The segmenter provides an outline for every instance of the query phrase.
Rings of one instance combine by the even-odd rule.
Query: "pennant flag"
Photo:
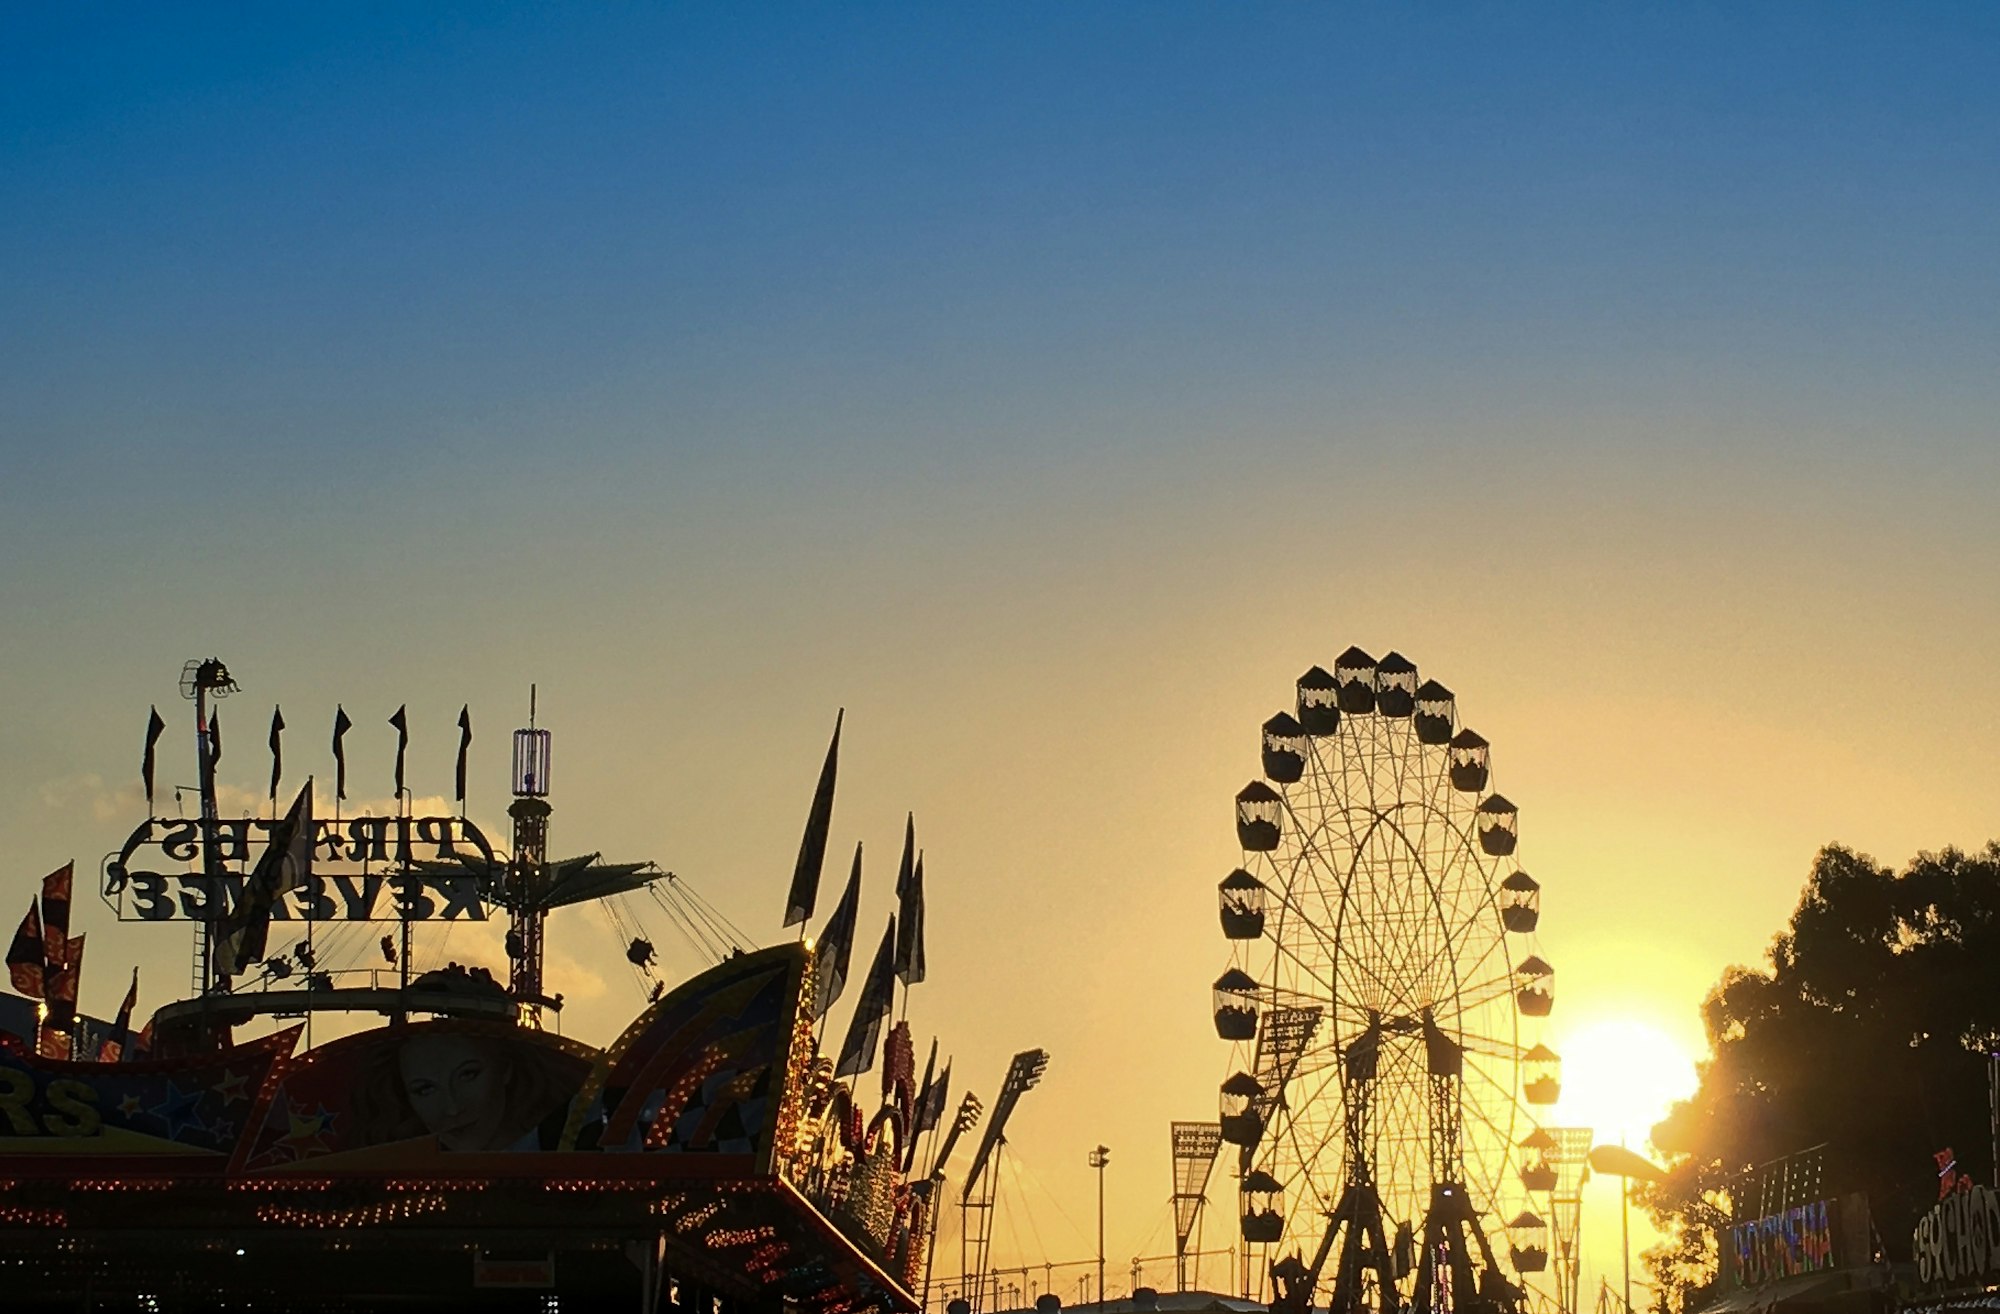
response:
[[[787,927],[805,922],[814,912],[831,822],[837,771],[838,752],[844,709],[837,711],[835,728],[816,788],[790,888],[783,925]]]
[[[347,797],[345,789],[346,766],[343,740],[352,723],[342,707],[337,704],[332,737],[332,749],[336,767],[336,799],[343,800]]]
[[[156,743],[167,725],[155,708],[151,708],[141,765],[142,779],[150,815],[155,793]]]
[[[86,935],[80,934],[66,944],[66,960],[50,978],[47,998],[48,1008],[38,1043],[38,1051],[44,1058],[69,1059],[72,1053],[72,1032],[75,1024],[78,989]]]
[[[131,984],[118,1012],[111,1036],[103,1043],[98,1058],[99,1062],[113,1063],[121,1060],[130,1040],[130,1020],[137,1003],[138,983],[138,968],[134,966]]]
[[[147,1023],[141,1030],[133,1047],[133,1059],[138,1060],[150,1057],[153,1046],[154,1036],[154,1024],[150,1018]]]
[[[216,943],[216,971],[223,976],[233,976],[249,964],[264,959],[272,910],[285,893],[303,884],[311,874],[315,838],[311,795],[312,782],[310,777],[285,816],[274,828],[258,861],[246,881],[241,901],[218,928]]]
[[[914,865],[912,877],[899,901],[898,934],[895,956],[895,974],[906,986],[925,981],[923,858],[919,852]]]
[[[850,878],[840,900],[822,932],[817,945],[814,1020],[824,1017],[843,992],[847,976],[858,915],[858,905],[862,860],[862,846],[858,842]]]
[[[915,1125],[917,1131],[929,1131],[940,1125],[947,1102],[952,1066],[949,1060],[934,1086],[926,1091],[925,1098],[920,1101]]]
[[[275,803],[282,772],[281,733],[285,727],[280,707],[275,706],[270,730],[269,743],[272,760],[272,766],[269,784],[269,799]]]
[[[930,1049],[922,1079],[918,1087],[915,1104],[915,1110],[921,1110],[924,1102],[930,1098],[935,1076],[936,1060],[938,1053],[938,1039],[934,1037]],[[916,1131],[913,1120],[912,1129]]]
[[[210,768],[219,767],[223,754],[223,743],[219,718],[219,709],[210,712],[208,732],[210,760]]]
[[[8,949],[6,962],[13,987],[19,994],[34,999],[44,999],[46,952],[38,902],[31,896],[29,908]]]
[[[900,903],[905,898],[913,877],[913,865],[916,852],[914,830],[914,817],[912,812],[906,815],[906,833],[895,888],[895,893]]]
[[[44,961],[49,972],[67,963],[73,882],[73,863],[67,863],[44,878],[41,896],[41,915],[44,943]]]
[[[878,951],[872,963],[835,1068],[835,1078],[863,1074],[873,1067],[884,1020],[891,1010],[893,999],[893,962],[896,927],[895,917],[891,915]]]
[[[469,705],[463,705],[458,722],[460,738],[456,764],[456,799],[462,804],[466,798],[467,791],[466,784],[469,749],[472,742],[472,728],[469,712]]]
[[[406,715],[406,704],[388,719],[388,723],[398,730],[398,742],[394,777],[395,797],[401,799],[405,792],[405,763],[408,738]]]
[[[935,1080],[936,1059],[938,1054],[938,1041],[934,1036],[921,1082],[911,1109],[910,1134],[906,1137],[903,1149],[903,1171],[907,1175],[913,1166],[918,1134],[922,1129],[919,1124],[922,1111],[931,1098]]]

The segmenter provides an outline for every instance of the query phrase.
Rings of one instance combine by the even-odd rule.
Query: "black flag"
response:
[[[269,745],[272,757],[272,767],[269,785],[269,797],[274,802],[276,798],[282,772],[281,733],[285,727],[280,708],[274,705],[274,711],[270,730]]]
[[[472,742],[472,726],[469,714],[469,705],[463,705],[457,725],[461,733],[456,765],[456,798],[462,805],[466,797],[466,783],[469,748]]]
[[[138,985],[138,969],[135,965],[130,986],[122,1002],[110,1037],[102,1042],[97,1062],[122,1062],[126,1050],[130,1047],[130,1020],[137,1003]]]
[[[150,816],[155,792],[155,753],[156,743],[166,726],[155,706],[151,709],[141,764],[142,776]]]
[[[862,845],[857,843],[852,871],[846,889],[819,938],[815,957],[816,972],[814,1019],[823,1018],[844,991],[856,926],[862,861]]]
[[[939,1045],[938,1041],[934,1036],[922,1079],[912,1107],[912,1127],[905,1144],[903,1154],[903,1171],[907,1175],[913,1167],[918,1134],[924,1129],[921,1122],[922,1113],[933,1097],[936,1074],[936,1061]]]
[[[344,713],[344,708],[337,704],[335,721],[333,726],[332,749],[336,767],[336,799],[346,799],[345,785],[346,767],[343,738],[351,727],[351,719]]]
[[[924,882],[922,854],[919,852],[914,865],[913,874],[899,903],[899,933],[895,954],[895,975],[907,986],[924,981],[926,977],[924,934]]]
[[[930,1131],[940,1125],[947,1100],[952,1066],[949,1060],[933,1087],[926,1092],[926,1097],[920,1104],[916,1119],[916,1131]]]
[[[223,754],[223,744],[219,719],[219,709],[210,713],[209,726],[208,730],[211,768],[219,767]]]
[[[915,857],[914,814],[909,812],[906,816],[906,831],[904,844],[900,860],[895,890],[899,902],[905,899],[913,876],[913,866]]]
[[[897,920],[891,915],[878,951],[872,963],[835,1067],[835,1077],[852,1076],[867,1072],[873,1067],[883,1022],[891,1009],[893,990],[893,959]]]
[[[783,925],[788,926],[804,923],[814,912],[832,815],[840,735],[844,712],[842,708],[837,714],[836,725],[816,788],[789,893]]]
[[[311,877],[315,838],[310,777],[283,819],[271,831],[268,842],[246,881],[239,904],[215,930],[215,965],[219,975],[233,975],[265,957],[269,926],[273,911],[284,894],[305,884]]]
[[[408,738],[406,715],[406,704],[388,719],[388,723],[398,730],[398,740],[394,779],[395,787],[395,797],[400,800],[405,792],[405,761]]]

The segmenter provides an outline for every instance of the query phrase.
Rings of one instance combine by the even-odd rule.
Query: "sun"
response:
[[[1591,1128],[1595,1143],[1623,1143],[1643,1153],[1647,1148],[1653,1126],[1661,1120],[1675,1101],[1688,1097],[1697,1086],[1695,1060],[1680,1043],[1658,1026],[1632,1018],[1616,1018],[1587,1023],[1567,1036],[1561,1048],[1562,1088],[1554,1122]]]

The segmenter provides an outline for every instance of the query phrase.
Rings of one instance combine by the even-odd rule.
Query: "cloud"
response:
[[[100,774],[84,773],[59,778],[43,783],[39,792],[43,806],[54,813],[77,814],[87,810],[94,821],[103,823],[125,818],[137,819],[144,814],[144,798],[142,786],[135,781],[116,788],[108,788]]]

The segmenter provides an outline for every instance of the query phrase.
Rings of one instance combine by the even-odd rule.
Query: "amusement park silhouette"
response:
[[[0,553],[8,686],[0,728],[10,974],[0,1027],[0,1307],[571,1308],[989,1314],[1037,1307],[1398,1314],[1876,1314],[1980,1308],[2000,1281],[2000,1087],[1997,592],[2000,380],[1996,15],[1983,7],[1515,12],[1029,4],[1001,9],[683,5],[586,13],[512,4],[283,12],[19,9],[0,16]]]

